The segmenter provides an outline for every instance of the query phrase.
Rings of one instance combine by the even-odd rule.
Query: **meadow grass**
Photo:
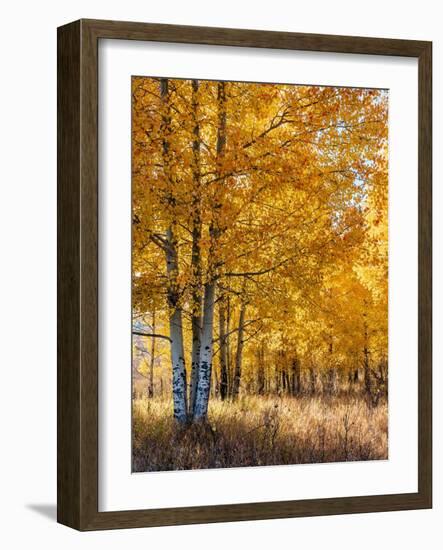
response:
[[[244,395],[234,402],[210,399],[207,424],[196,424],[183,427],[177,426],[172,417],[172,404],[170,399],[138,397],[133,401],[133,472],[276,465],[388,459],[388,424],[387,403],[383,400],[375,407],[370,407],[362,395],[280,397],[276,396],[256,396]]]

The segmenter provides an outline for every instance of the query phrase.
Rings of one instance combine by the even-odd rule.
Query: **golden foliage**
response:
[[[298,355],[303,367],[329,368],[332,364],[343,369],[356,368],[362,365],[364,348],[369,350],[371,365],[387,360],[387,277],[388,269],[387,220],[387,92],[382,90],[226,82],[169,79],[167,102],[162,99],[159,78],[134,77],[132,81],[133,113],[132,137],[133,211],[133,301],[135,322],[147,325],[154,309],[157,313],[159,331],[168,336],[168,311],[165,245],[165,233],[172,223],[179,260],[174,279],[174,292],[184,313],[185,353],[189,358],[191,342],[190,315],[206,280],[216,277],[219,295],[231,301],[227,330],[235,340],[241,302],[247,304],[247,318],[244,372],[255,371],[257,351],[264,342],[271,365],[283,348]],[[218,151],[223,116],[224,147]],[[199,270],[192,261],[195,250],[199,253]],[[166,353],[167,341],[162,340],[157,347]],[[214,340],[218,339],[218,321],[214,323]]]

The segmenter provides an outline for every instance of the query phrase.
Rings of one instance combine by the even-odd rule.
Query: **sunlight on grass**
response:
[[[212,399],[209,405],[208,424],[200,424],[179,428],[172,418],[172,404],[170,400],[161,398],[149,399],[143,397],[135,399],[133,405],[133,471],[185,470],[192,469],[350,461],[388,459],[388,429],[387,402],[382,402],[376,407],[370,407],[361,396],[343,396],[332,399],[323,396],[283,397],[243,396],[235,402]]]

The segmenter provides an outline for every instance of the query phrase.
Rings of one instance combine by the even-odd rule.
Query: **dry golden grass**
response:
[[[144,397],[133,399],[133,472],[194,469],[332,462],[388,459],[388,427],[387,404],[384,400],[376,407],[369,407],[362,396],[312,397],[242,396],[236,403],[211,399],[208,417],[208,425],[193,425],[183,428],[177,427],[172,418],[172,406],[169,400],[160,398],[148,399]]]

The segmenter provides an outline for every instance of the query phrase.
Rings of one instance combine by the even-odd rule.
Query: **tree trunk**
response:
[[[200,358],[199,364],[198,381],[194,413],[194,418],[197,420],[205,419],[207,414],[211,382],[213,342],[212,344],[213,332],[214,304],[215,298],[215,282],[209,282],[205,284],[204,300],[203,323]]]
[[[193,148],[193,185],[192,208],[193,215],[192,224],[192,250],[191,254],[192,276],[192,312],[191,316],[192,338],[191,367],[191,375],[189,405],[189,415],[192,419],[197,392],[201,344],[202,318],[201,320],[202,300],[202,271],[200,245],[202,230],[201,207],[200,155],[200,130],[198,118],[198,95],[199,84],[198,80],[192,80],[192,101],[194,121],[194,127],[193,132],[194,136],[192,150]]]
[[[264,395],[266,391],[265,382],[265,376],[264,353],[264,344],[263,341],[258,349],[257,356],[258,365],[257,366],[257,391],[258,395]]]
[[[316,374],[313,366],[309,370],[309,382],[310,388],[309,390],[311,395],[315,395],[316,391]]]
[[[274,380],[274,392],[279,395],[280,394],[281,386],[281,351],[278,351],[277,356],[277,360],[275,365]]]
[[[148,385],[147,392],[148,398],[153,398],[154,394],[154,374],[155,352],[155,338],[151,338],[151,343],[150,358],[148,378]],[[152,315],[152,333],[155,334],[156,328],[156,320],[155,309]]]
[[[212,383],[211,396],[213,397],[217,397],[219,393],[220,389],[220,383],[217,371],[214,367],[212,377]]]
[[[244,323],[246,311],[246,303],[242,302],[240,312],[238,330],[237,343],[237,347],[235,361],[235,366],[232,397],[235,399],[238,397],[240,387],[241,379],[242,358],[244,339]]]
[[[296,355],[292,360],[292,366],[291,364],[292,369],[291,376],[291,393],[295,396],[300,394],[300,384],[301,380],[300,371],[300,363],[299,359]]]
[[[182,328],[182,313],[180,308],[176,308],[170,317],[169,326],[170,326],[171,348],[172,374],[172,385],[174,409],[174,418],[181,423],[187,422],[187,413],[186,376]]]
[[[289,380],[287,372],[287,368],[285,364],[284,364],[282,368],[282,389],[284,393],[287,393],[289,389]]]
[[[366,345],[363,350],[364,362],[363,360],[364,370],[364,383],[365,391],[369,398],[370,397],[371,397],[372,392],[371,391],[371,379],[370,375],[369,356],[369,351]]]
[[[366,395],[370,402],[372,402],[372,390],[370,370],[369,354],[368,339],[368,329],[366,319],[366,313],[363,314],[365,319],[364,324],[364,343],[363,356],[364,378],[364,386]]]
[[[174,411],[174,417],[181,423],[187,422],[187,386],[184,353],[184,348],[182,322],[182,310],[179,304],[177,282],[176,280],[178,271],[178,259],[174,234],[171,226],[167,231],[167,236],[168,246],[166,252],[166,257],[168,280],[168,290],[167,295],[170,312],[169,321],[169,326],[171,342],[172,384]]]
[[[209,262],[206,282],[204,288],[203,316],[197,387],[194,411],[194,419],[203,420],[207,415],[211,384],[213,341],[213,327],[216,284],[218,267],[214,261],[217,251],[218,240],[222,232],[219,217],[220,208],[219,195],[220,190],[216,189],[212,207],[212,217],[209,229],[210,242],[209,253]],[[224,155],[226,143],[226,107],[225,82],[219,82],[217,99],[218,105],[218,120],[216,154],[216,170],[219,178],[221,176],[222,170],[221,162]]]
[[[220,296],[219,307],[219,332],[220,366],[220,396],[222,400],[225,400],[228,394],[228,375],[227,342],[226,329],[225,308],[226,306],[224,296]]]
[[[179,301],[179,287],[177,281],[179,267],[177,247],[175,232],[175,224],[173,219],[166,232],[166,245],[165,250],[168,280],[167,297],[169,309],[169,325],[171,344],[172,382],[174,417],[178,422],[183,423],[187,422],[187,387],[182,324],[182,311]],[[170,117],[168,79],[161,79],[160,87],[164,110],[162,117],[163,152],[163,166],[166,179],[170,187],[169,202],[174,205],[173,197],[172,180],[170,172],[169,153]]]
[[[329,365],[328,369],[326,373],[326,382],[325,384],[326,394],[331,395],[335,394],[335,367],[333,357],[333,336],[331,331],[329,344],[328,348],[329,354]],[[332,329],[332,325],[330,328]]]
[[[336,394],[337,386],[337,372],[335,368],[330,366],[324,374],[324,389],[326,394],[331,396]]]
[[[230,298],[228,295],[226,298],[226,336],[225,340],[226,350],[227,384],[227,395],[228,397],[232,396],[233,382],[233,378],[231,364],[232,366],[231,353],[230,339],[231,313],[231,303]]]

